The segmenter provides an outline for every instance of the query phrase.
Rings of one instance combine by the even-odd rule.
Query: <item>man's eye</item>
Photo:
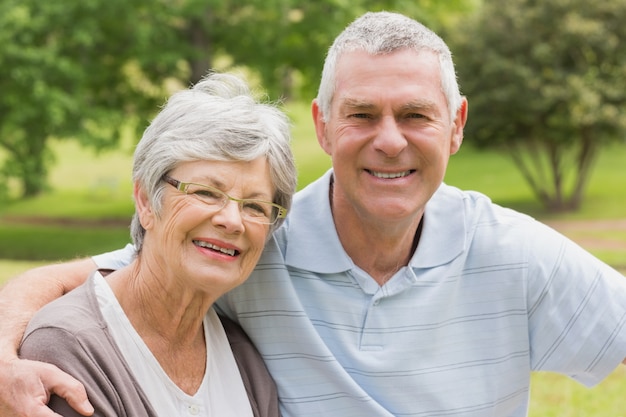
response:
[[[371,115],[366,113],[354,113],[356,114],[352,114],[348,117],[352,118],[365,119],[371,118]]]
[[[426,118],[426,116],[422,114],[418,113],[410,113],[405,117],[412,119],[419,119]]]

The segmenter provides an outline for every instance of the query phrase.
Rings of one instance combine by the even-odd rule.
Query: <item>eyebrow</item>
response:
[[[223,192],[226,187],[225,183],[215,178],[203,177],[203,179],[196,181],[190,181],[190,182],[201,185],[206,185],[218,189]],[[264,192],[254,191],[250,196],[244,197],[242,196],[237,198],[248,200],[259,200],[264,201],[273,202],[273,195],[269,195]]]
[[[346,107],[364,109],[369,109],[377,107],[373,104],[373,103],[353,98],[347,98],[341,101],[339,106]]]
[[[431,112],[437,115],[441,114],[438,109],[436,104],[430,100],[416,99],[418,100],[413,100],[400,107],[400,110],[406,111],[409,110],[418,110]]]
[[[430,112],[438,116],[441,114],[434,102],[430,100],[420,99],[415,99],[404,104],[398,109],[401,111],[413,111],[417,110],[421,111]],[[345,98],[340,105],[347,108],[356,109],[369,110],[377,108],[377,106],[370,102],[354,98]]]

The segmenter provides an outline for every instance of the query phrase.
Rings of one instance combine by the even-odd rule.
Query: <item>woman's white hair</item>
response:
[[[164,185],[162,177],[181,163],[195,161],[249,161],[262,157],[268,158],[271,180],[275,190],[273,202],[289,209],[297,180],[294,158],[290,146],[290,123],[285,114],[272,104],[260,102],[254,99],[247,84],[242,79],[230,74],[211,73],[191,88],[173,94],[160,112],[145,131],[135,150],[132,176],[134,182],[139,182],[145,191],[153,208],[158,215],[161,209]],[[131,236],[138,252],[142,248],[145,232],[135,212],[131,225]],[[282,220],[271,226],[271,231],[276,230]]]

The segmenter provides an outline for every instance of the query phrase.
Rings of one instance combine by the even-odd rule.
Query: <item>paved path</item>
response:
[[[626,219],[618,220],[559,220],[545,221],[545,223],[574,240],[582,246],[588,249],[607,249],[619,251],[623,249],[626,258]],[[616,234],[615,238],[604,236],[602,235]]]
[[[610,220],[557,220],[545,221],[546,224],[567,236],[589,251],[609,251],[617,254],[618,264],[614,266],[621,271],[626,274],[626,219],[612,219]]]

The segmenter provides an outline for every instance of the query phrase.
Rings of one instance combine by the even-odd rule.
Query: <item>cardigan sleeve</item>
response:
[[[104,324],[99,321],[89,300],[86,284],[46,306],[36,314],[28,325],[19,353],[21,358],[46,362],[54,365],[83,383],[87,392],[89,400],[95,408],[95,417],[117,417],[132,416],[153,417],[157,416],[129,369],[121,354],[107,332]],[[63,416],[80,417],[61,397],[52,396],[48,405],[52,410]]]
[[[115,388],[105,374],[101,366],[94,362],[94,358],[85,350],[78,339],[72,334],[62,329],[53,327],[43,327],[30,332],[24,340],[20,349],[20,357],[50,363],[76,378],[85,386],[90,401],[96,410],[94,416],[100,417],[127,416]],[[52,396],[48,405],[55,412],[66,417],[80,417],[81,415],[73,410],[64,399],[57,396]]]

